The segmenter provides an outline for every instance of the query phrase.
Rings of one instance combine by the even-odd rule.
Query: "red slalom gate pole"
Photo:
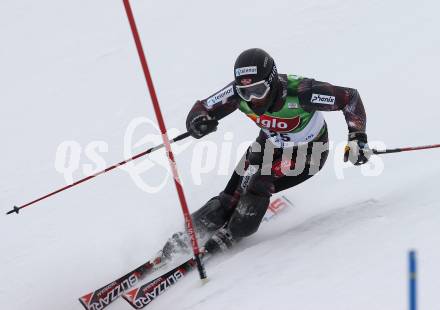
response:
[[[165,123],[161,112],[159,103],[156,94],[152,79],[146,59],[142,44],[131,7],[129,0],[123,0],[124,5],[134,39],[146,81],[153,105],[155,113],[162,135],[163,140],[173,175],[175,185],[179,198],[183,213],[188,234],[191,240],[193,250],[199,273],[201,279],[205,279],[207,277],[206,272],[200,258],[200,252],[190,213],[189,212],[183,189],[178,173],[177,167],[167,134]]]

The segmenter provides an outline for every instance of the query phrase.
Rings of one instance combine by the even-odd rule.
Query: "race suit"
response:
[[[239,96],[235,88],[235,82],[230,83],[219,91],[207,98],[196,102],[187,116],[187,128],[193,116],[201,111],[205,111],[210,117],[220,120],[238,109],[261,129],[255,142],[262,148],[249,147],[241,164],[246,167],[256,167],[256,169],[247,169],[243,174],[237,166],[222,194],[235,196],[234,202],[213,205],[208,203],[193,215],[196,224],[212,231],[226,228],[232,239],[238,240],[251,234],[257,230],[267,208],[272,194],[300,184],[315,174],[323,167],[328,155],[328,139],[327,126],[321,111],[343,111],[349,132],[366,132],[366,115],[360,95],[356,89],[337,86],[307,78],[294,75],[279,74],[280,89],[274,102],[267,112],[259,116],[254,113],[248,103]],[[303,166],[299,173],[287,174],[284,171],[294,168],[299,159],[299,150],[305,150]],[[269,163],[271,169],[263,171],[268,164],[264,151],[270,146],[275,149]],[[290,155],[288,163],[283,155],[287,150]],[[316,144],[320,146],[319,152],[313,151]]]

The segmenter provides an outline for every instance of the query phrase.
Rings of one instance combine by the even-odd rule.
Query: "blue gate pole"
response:
[[[409,310],[417,310],[417,271],[416,254],[415,250],[411,250],[408,255],[409,261]]]

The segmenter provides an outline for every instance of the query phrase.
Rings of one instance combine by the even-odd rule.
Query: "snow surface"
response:
[[[367,108],[369,140],[383,142],[390,147],[439,143],[438,132],[439,97],[438,82],[440,45],[438,12],[440,7],[437,1],[351,1],[343,0],[217,1],[158,1],[132,0],[133,7],[167,125],[183,133],[185,115],[196,99],[204,98],[232,80],[232,67],[236,56],[244,49],[257,46],[268,50],[275,58],[280,72],[298,74],[358,89]],[[334,148],[325,168],[318,176],[285,193],[296,207],[246,240],[231,253],[207,264],[209,282],[202,287],[195,272],[151,304],[150,309],[365,309],[405,309],[407,302],[407,251],[413,248],[418,251],[420,274],[420,309],[440,310],[440,246],[439,150],[383,155],[384,172],[377,176],[364,176],[358,166],[344,169],[344,179],[338,178],[335,168],[341,165],[341,149]],[[154,116],[131,34],[121,1],[1,0],[0,5],[0,127],[2,151],[0,156],[0,200],[2,212],[64,185],[66,180],[55,168],[56,149],[65,140],[77,141],[84,149],[91,141],[106,141],[109,150],[102,155],[108,165],[126,157],[123,144],[126,128],[134,118]],[[0,216],[0,308],[10,310],[33,309],[82,309],[78,297],[107,283],[143,262],[155,253],[172,232],[180,228],[182,220],[173,183],[169,180],[162,190],[153,194],[140,190],[126,171],[117,170],[24,210],[21,215]],[[214,170],[202,175],[199,181],[193,177],[192,157],[196,142],[179,142],[177,159],[190,209],[195,210],[223,188],[229,177]],[[254,138],[258,130],[238,111],[222,121],[218,132],[207,137],[206,141],[223,141],[225,132],[234,131],[233,149]],[[346,125],[341,112],[325,113],[330,129],[330,138],[337,145],[346,139]],[[143,173],[142,178],[154,184],[163,178],[166,169],[156,165]],[[130,309],[122,299],[115,302],[109,309]],[[154,129],[144,126],[136,133],[136,141]],[[73,175],[75,180],[86,175],[80,168]],[[92,163],[82,152],[81,166]],[[159,151],[154,158],[157,163],[165,154]],[[138,145],[133,152],[142,151],[147,145]]]

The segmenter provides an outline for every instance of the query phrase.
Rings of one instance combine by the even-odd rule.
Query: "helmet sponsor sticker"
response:
[[[245,75],[256,75],[257,73],[257,66],[250,66],[248,67],[244,67],[235,69],[235,76],[237,77]]]
[[[333,96],[324,95],[320,94],[313,94],[311,99],[311,103],[320,104],[326,104],[331,105],[335,103],[335,97]]]
[[[264,60],[264,62],[263,66],[266,67],[268,63],[269,59],[269,58],[267,55]]]
[[[217,103],[221,102],[234,95],[234,92],[233,85],[230,85],[230,86],[220,91],[216,94],[207,99],[206,102],[207,107],[211,107]]]

